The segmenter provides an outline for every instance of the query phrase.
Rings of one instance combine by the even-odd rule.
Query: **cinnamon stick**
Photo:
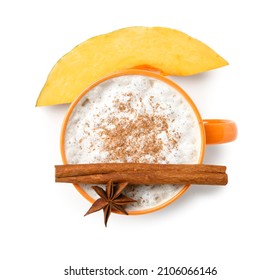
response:
[[[90,184],[103,184],[111,180],[117,183],[124,182],[128,182],[131,184],[190,184],[213,185],[227,185],[227,174],[225,173],[226,167],[222,166],[197,164],[192,165],[186,164],[144,164],[122,163],[105,163],[103,164],[91,164],[55,166],[56,172],[56,182],[60,182],[75,183],[79,184],[83,183]]]
[[[196,172],[204,173],[202,172],[211,173],[225,173],[227,167],[217,165],[195,164],[155,164],[133,163],[99,163],[95,164],[78,164],[56,165],[55,168],[56,178],[64,177],[77,176],[99,174],[117,172],[129,172],[127,171],[144,172],[165,171],[167,172],[172,171],[176,171],[180,173],[198,173]]]

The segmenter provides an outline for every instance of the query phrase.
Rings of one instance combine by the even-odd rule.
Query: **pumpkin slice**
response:
[[[46,82],[37,100],[36,106],[42,106],[67,103],[71,103],[82,91],[95,81],[102,77],[118,70],[132,68],[152,69],[157,70],[165,75],[191,75],[227,65],[227,61],[206,45],[182,32],[173,29],[161,27],[129,27],[106,34],[91,38],[77,46],[61,58],[55,65],[49,74]]]

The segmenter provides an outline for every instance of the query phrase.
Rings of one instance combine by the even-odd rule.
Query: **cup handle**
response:
[[[203,122],[205,130],[206,138],[206,143],[207,145],[216,144],[220,144],[227,143],[233,141],[237,138],[238,131],[235,122],[231,121],[232,120],[212,119],[204,119]]]

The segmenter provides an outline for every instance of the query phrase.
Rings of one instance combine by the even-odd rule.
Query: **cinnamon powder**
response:
[[[141,98],[140,100],[140,105],[138,109],[133,108],[133,93],[123,93],[124,96],[129,97],[126,103],[122,102],[118,99],[113,101],[114,110],[124,113],[128,116],[124,117],[113,116],[109,118],[101,120],[102,125],[98,127],[98,133],[103,142],[103,146],[101,150],[106,151],[109,155],[110,160],[115,161],[128,162],[149,162],[151,161],[155,163],[165,160],[165,156],[161,154],[163,146],[163,142],[160,136],[165,135],[168,140],[169,146],[168,148],[170,152],[177,146],[177,141],[180,136],[178,133],[170,133],[168,129],[169,128],[166,116],[157,114],[156,110],[161,105],[157,104],[153,105],[153,96],[150,96],[149,101],[149,107],[153,109],[148,114]],[[128,118],[129,114],[134,118]]]

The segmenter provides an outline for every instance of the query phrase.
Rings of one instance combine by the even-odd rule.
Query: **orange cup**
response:
[[[95,82],[81,93],[73,102],[70,106],[67,112],[62,126],[60,146],[63,164],[68,164],[65,152],[65,134],[68,121],[74,109],[84,95],[88,93],[93,88],[106,80],[125,75],[138,75],[147,76],[161,81],[174,88],[177,92],[181,93],[192,108],[196,116],[199,126],[201,141],[201,146],[198,164],[202,163],[204,157],[206,145],[213,144],[221,144],[233,141],[237,138],[237,126],[232,120],[212,119],[203,120],[195,104],[185,91],[175,83],[162,75],[150,71],[135,69],[128,69],[119,71],[104,77]],[[179,192],[167,201],[156,206],[148,209],[133,211],[129,211],[130,215],[144,214],[156,211],[172,203],[173,202],[186,192],[190,185],[185,185]],[[82,188],[77,184],[73,184],[76,188],[89,202],[93,203],[94,199]]]

